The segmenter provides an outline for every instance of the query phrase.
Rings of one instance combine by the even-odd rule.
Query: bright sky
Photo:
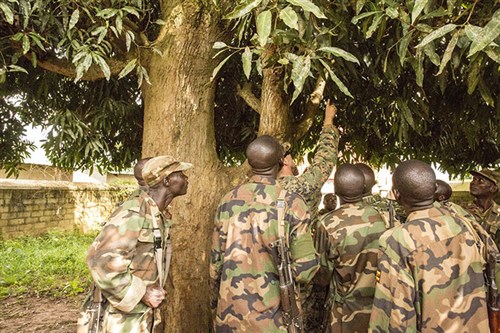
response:
[[[52,165],[48,159],[45,154],[45,153],[41,147],[42,143],[41,140],[43,140],[47,137],[48,130],[42,131],[41,127],[36,127],[26,126],[26,134],[25,138],[31,141],[35,144],[37,148],[32,152],[30,157],[25,160],[25,163],[29,163],[47,165]]]

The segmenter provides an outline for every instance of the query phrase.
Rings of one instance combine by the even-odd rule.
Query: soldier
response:
[[[460,217],[475,221],[475,217],[459,205],[449,201],[452,194],[452,189],[450,185],[446,182],[441,180],[436,180],[436,191],[434,197],[434,206],[438,208],[444,208],[449,209],[452,213],[456,214]]]
[[[378,257],[378,239],[386,230],[386,226],[379,213],[372,207],[363,201],[364,177],[362,172],[355,166],[351,164],[344,164],[337,168],[334,178],[335,191],[340,200],[341,207],[321,218],[321,226],[318,232],[318,238],[323,242],[324,253],[321,257],[321,270],[317,279],[318,283],[327,283],[330,287],[327,318],[326,332],[352,333],[361,332],[367,332],[376,280],[376,269]]]
[[[166,253],[166,246],[172,217],[166,208],[175,197],[186,194],[188,184],[186,175],[182,172],[192,167],[189,163],[179,162],[169,156],[161,156],[152,158],[146,162],[141,174],[149,188],[148,192],[136,191],[113,213],[108,222],[90,247],[87,257],[87,263],[96,284],[110,304],[104,316],[104,332],[152,332],[161,322],[159,311],[155,311],[165,297],[165,292],[162,287],[166,276],[165,271],[159,272],[157,260],[167,261],[164,255],[157,255]],[[163,270],[168,270],[168,265]]]
[[[216,332],[286,332],[287,328],[283,324],[278,271],[272,256],[270,244],[278,239],[277,199],[282,189],[275,179],[283,157],[282,145],[272,137],[265,135],[253,141],[248,147],[246,153],[253,175],[248,183],[238,186],[224,196],[219,205],[216,214],[210,265],[211,289],[211,307],[215,317],[214,324]],[[318,260],[309,230],[310,216],[306,204],[299,195],[286,191],[285,201],[287,209],[284,215],[285,233],[290,249],[293,273],[296,282],[308,282],[318,269]]]
[[[494,200],[498,192],[498,189],[500,177],[500,172],[488,169],[484,169],[478,172],[474,171],[469,172],[474,176],[470,185],[470,194],[474,197],[474,201],[467,206],[466,208],[476,219],[491,235],[498,247],[500,244],[500,206]]]
[[[404,224],[394,228],[384,234],[381,241],[381,255],[378,266],[376,291],[370,322],[370,331],[383,333],[390,332],[489,332],[485,288],[485,280],[483,275],[484,261],[480,249],[485,247],[465,221],[446,209],[433,207],[434,195],[436,188],[435,174],[431,167],[425,163],[417,160],[411,160],[402,163],[397,167],[393,176],[393,187],[396,198],[408,214],[407,220]],[[488,251],[497,253],[496,246],[482,229],[482,234],[487,236]]]
[[[363,163],[355,163],[357,164],[353,164],[363,173],[365,182],[364,184],[363,197],[367,197],[372,196],[372,189],[376,182],[375,176],[374,172],[371,167]]]
[[[290,154],[285,155],[283,166],[279,174],[278,182],[285,189],[297,193],[303,197],[308,206],[311,216],[311,230],[314,235],[319,219],[319,204],[321,200],[321,188],[327,180],[330,175],[337,160],[339,133],[333,122],[337,109],[328,99],[325,111],[325,115],[322,132],[321,132],[316,153],[314,159],[311,164],[303,174],[297,177],[298,173],[294,162]],[[312,286],[307,286],[303,293],[304,302],[303,307],[305,322],[305,330],[309,333],[316,333],[321,322],[322,308],[318,309],[318,301],[325,298],[325,289]]]
[[[320,216],[325,214],[336,209],[337,203],[337,199],[335,194],[333,193],[326,193],[323,199],[324,204],[324,208],[321,210],[320,210],[318,215]]]

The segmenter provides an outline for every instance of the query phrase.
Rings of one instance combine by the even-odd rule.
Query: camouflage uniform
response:
[[[337,128],[332,125],[326,125],[322,130],[318,143],[318,147],[312,165],[301,175],[296,177],[292,175],[278,178],[279,184],[287,190],[297,193],[303,197],[310,211],[313,237],[319,224],[319,205],[322,197],[321,188],[328,179],[332,172],[334,166],[337,162],[339,135]],[[322,322],[323,306],[322,301],[326,294],[326,290],[317,286],[306,286],[301,297],[305,300],[302,305],[304,316],[306,332],[311,333],[316,332],[318,328],[318,324]],[[322,250],[317,247],[319,253]]]
[[[376,281],[376,271],[379,249],[378,239],[386,230],[386,225],[379,213],[371,206],[360,201],[356,203],[344,204],[338,209],[324,216],[321,221],[321,226],[318,232],[318,237],[324,244],[325,251],[321,258],[321,271],[328,279],[330,283],[330,297],[329,304],[330,308],[327,332],[351,333],[367,331]]]
[[[274,178],[253,176],[248,183],[238,186],[224,196],[217,210],[216,216],[210,267],[211,287],[211,306],[216,322],[216,332],[287,332],[283,324],[280,304],[280,292],[277,268],[272,256],[269,244],[278,239],[278,231],[276,202],[281,189]],[[287,205],[285,216],[285,235],[289,235],[293,271],[296,282],[308,282],[319,268],[318,261],[309,229],[310,218],[306,204],[297,194],[288,192],[285,198]]]
[[[407,332],[489,332],[484,278],[483,273],[485,261],[476,245],[475,238],[461,218],[446,209],[434,207],[410,213],[406,223],[387,232],[388,236],[381,240],[381,248],[382,254],[378,265],[376,290],[370,322],[370,332]],[[496,246],[477,223],[471,222],[478,231],[487,238],[489,251],[497,252]]]
[[[287,176],[278,178],[279,184],[286,190],[297,193],[303,197],[309,208],[313,225],[317,222],[319,205],[322,197],[321,190],[322,187],[332,172],[334,166],[337,162],[339,135],[338,130],[332,125],[324,127],[318,141],[318,147],[313,162],[306,172],[299,176]]]
[[[113,213],[109,221],[94,241],[89,250],[87,257],[87,262],[94,280],[110,304],[106,311],[104,318],[104,332],[150,332],[154,316],[155,327],[161,320],[159,311],[151,309],[141,301],[148,285],[158,283],[157,265],[155,261],[153,227],[151,216],[154,214],[162,235],[163,253],[166,253],[165,246],[171,222],[160,213],[156,204],[143,190],[137,190]]]
[[[406,215],[403,209],[395,200],[391,200],[387,198],[381,197],[378,193],[373,195],[366,196],[361,200],[367,205],[369,205],[376,209],[382,217],[388,228],[391,228],[399,225],[405,221]],[[391,208],[392,210],[392,221],[391,218]]]
[[[500,247],[500,205],[494,202],[490,208],[484,212],[472,202],[466,208],[476,219],[483,227],[493,238],[497,246]]]

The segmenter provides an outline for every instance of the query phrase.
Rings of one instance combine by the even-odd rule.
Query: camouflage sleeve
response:
[[[306,204],[300,197],[296,196],[289,204],[285,219],[290,222],[290,249],[293,263],[292,267],[294,271],[295,279],[297,283],[308,283],[314,276],[319,267],[318,260],[318,256],[315,250],[310,229],[310,215]]]
[[[404,260],[392,258],[389,254],[394,252],[388,247],[383,247],[381,256],[378,263],[377,280],[372,310],[370,320],[370,327],[369,332],[384,333],[389,332],[394,333],[417,332],[416,319],[416,311],[414,303],[415,295],[415,285],[409,268],[404,265]],[[388,242],[394,239],[390,236]]]
[[[298,192],[303,196],[307,196],[314,192],[319,191],[330,175],[337,160],[339,136],[338,130],[333,126],[329,126],[324,128],[323,127],[318,143],[318,147],[313,161],[310,167],[300,176],[288,176],[280,179],[280,183],[288,190]]]
[[[113,306],[119,310],[125,312],[130,312],[141,300],[146,290],[146,283],[141,279],[133,275],[129,268],[131,262],[134,255],[140,232],[146,218],[137,211],[122,209],[117,214],[114,214],[90,247],[87,256],[87,264],[95,282],[101,289],[104,295]]]
[[[222,228],[221,213],[223,210],[221,204],[216,212],[215,223],[214,229],[212,237],[212,246],[211,251],[209,272],[210,276],[210,288],[209,292],[210,296],[210,305],[212,312],[215,317],[215,313],[217,306],[221,276],[221,272],[226,244],[227,236],[224,232]]]

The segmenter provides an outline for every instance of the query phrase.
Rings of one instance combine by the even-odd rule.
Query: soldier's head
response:
[[[355,166],[359,168],[362,172],[364,176],[365,181],[364,196],[367,196],[372,194],[372,189],[376,182],[374,171],[367,165],[363,163],[356,163]]]
[[[188,186],[188,177],[182,172],[193,167],[191,163],[181,162],[170,156],[158,156],[150,159],[145,163],[141,173],[144,180],[149,188],[149,193],[162,212],[172,200],[173,198],[186,194]]]
[[[404,208],[407,213],[417,210],[431,208],[434,201],[434,195],[436,191],[436,178],[435,173],[429,165],[419,160],[407,160],[409,161],[402,162],[396,169],[393,175],[393,188],[396,199]]]
[[[146,162],[152,158],[153,157],[146,157],[148,158],[144,158],[138,161],[134,168],[134,176],[138,183],[140,187],[147,187],[147,185],[143,178],[142,174],[142,170]]]
[[[252,168],[253,174],[258,175],[276,177],[277,174],[283,162],[283,149],[278,140],[271,136],[267,135],[263,135],[251,142],[246,149],[246,155],[249,163]]]
[[[364,183],[365,182],[363,174],[359,168],[352,164],[343,164],[338,167],[335,173],[334,177],[334,181],[335,193],[340,199],[340,204],[347,203],[352,203],[360,201],[363,197]]]
[[[284,156],[280,171],[279,172],[279,176],[288,176],[292,175],[294,176],[298,176],[299,172],[291,152],[291,144],[288,142],[284,142],[281,144],[284,152]]]
[[[452,194],[452,189],[450,185],[446,182],[441,180],[436,180],[436,191],[434,196],[434,200],[439,202],[448,201]]]
[[[331,211],[335,209],[336,207],[337,201],[336,197],[334,193],[328,193],[326,194],[325,195],[323,201],[325,209],[329,211]]]
[[[474,170],[470,172],[473,178],[470,184],[470,194],[474,197],[492,201],[498,191],[498,189],[500,178],[500,172],[488,169],[484,169],[478,172]]]

